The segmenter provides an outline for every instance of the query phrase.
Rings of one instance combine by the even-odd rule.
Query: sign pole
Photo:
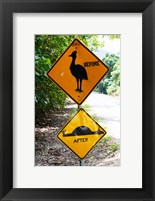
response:
[[[80,166],[83,166],[83,160],[80,160]]]
[[[82,43],[78,39],[74,39],[74,40],[65,51],[54,64],[48,72],[47,74],[50,79],[55,83],[74,100],[77,104],[77,112],[73,118],[69,121],[57,135],[58,139],[60,140],[72,151],[80,158],[79,163],[80,166],[84,166],[84,161],[82,160],[96,144],[107,132],[96,122],[92,119],[90,115],[86,113],[84,109],[81,108],[81,105],[86,98],[92,91],[101,79],[109,72],[109,68]],[[68,79],[72,84],[73,82],[73,86],[67,85],[65,84]],[[67,65],[61,65],[65,63]],[[84,121],[81,120],[84,119]]]
[[[81,107],[81,105],[78,105],[78,107],[77,112]]]
[[[80,162],[80,166],[83,166],[83,160],[80,159],[79,162]],[[81,104],[80,106],[79,104],[77,109],[78,111],[81,107]]]

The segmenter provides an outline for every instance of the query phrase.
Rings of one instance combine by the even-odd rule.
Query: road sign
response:
[[[96,122],[82,109],[80,109],[75,115],[67,124],[58,134],[57,137],[75,154],[81,159],[85,159],[84,158],[91,150],[104,135],[105,137],[106,131]]]
[[[104,63],[77,39],[74,39],[74,40],[66,50],[55,63],[47,73],[50,78],[62,89],[78,104],[82,104],[82,103],[104,76],[108,73],[109,69]]]

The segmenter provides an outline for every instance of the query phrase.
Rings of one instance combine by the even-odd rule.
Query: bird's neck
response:
[[[75,66],[75,59],[77,58],[72,58],[72,62],[71,63],[70,68]]]

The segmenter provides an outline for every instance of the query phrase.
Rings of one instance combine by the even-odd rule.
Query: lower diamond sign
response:
[[[105,136],[106,132],[97,122],[93,120],[89,114],[88,115],[84,109],[80,109],[75,115],[65,126],[58,134],[57,137],[75,154],[81,159],[84,159],[86,156],[97,143],[98,143],[101,138]]]

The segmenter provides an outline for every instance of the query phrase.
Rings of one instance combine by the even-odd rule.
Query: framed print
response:
[[[0,126],[1,130],[0,137],[1,148],[0,195],[1,200],[65,200],[69,199],[76,200],[141,200],[155,200],[154,187],[154,161],[154,128],[153,124],[154,116],[154,55],[154,20],[155,5],[153,0],[119,1],[73,1],[34,0],[30,1],[24,0],[1,1],[0,6],[1,10],[0,23],[1,36],[0,41],[1,81]],[[101,88],[107,95],[98,103],[96,110],[106,123],[102,125],[89,109],[88,105],[81,105],[86,98],[87,103],[92,104],[90,99],[92,92],[95,98],[104,94],[96,95]],[[54,106],[59,103],[61,107],[66,96],[51,82],[53,81],[68,94],[73,101],[67,97],[68,105],[72,107],[75,99],[77,104],[73,112],[69,106],[64,114],[61,110],[56,110]],[[103,47],[111,41],[111,47],[108,53],[100,47],[99,53],[94,47],[104,42]],[[89,92],[79,101],[84,94],[89,80],[95,80]],[[111,147],[109,160],[101,160],[105,155],[107,145]],[[102,115],[102,105],[106,100],[107,96],[107,109]],[[98,75],[96,69],[102,64],[104,68],[102,73]],[[118,124],[108,124],[111,119],[110,113]],[[106,137],[106,133],[118,133],[112,138]],[[108,67],[112,73],[104,79],[102,75],[108,72]],[[108,105],[114,98],[117,108]],[[101,152],[96,152],[96,148],[92,149],[97,143]],[[110,67],[113,60],[118,64],[114,67]],[[116,163],[112,163],[113,156],[117,156]],[[116,52],[114,42],[117,38]],[[118,136],[119,144],[114,141]],[[40,105],[44,110],[41,114]],[[71,116],[66,117],[70,110]],[[102,85],[97,85],[103,79]],[[108,83],[105,91],[104,84]],[[97,86],[96,91],[91,91]],[[77,66],[81,73],[77,72]],[[57,125],[56,119],[60,119]],[[49,88],[50,93],[46,96]],[[120,100],[118,94],[121,94]]]
[[[69,14],[35,14],[29,15],[16,13],[14,16],[13,22],[14,26],[14,55],[14,90],[17,94],[14,97],[14,103],[18,102],[18,107],[14,106],[14,158],[13,162],[14,172],[14,187],[19,188],[64,188],[85,188],[86,186],[90,188],[124,188],[129,187],[136,188],[142,186],[142,154],[141,115],[142,85],[141,87],[142,59],[142,35],[141,31],[142,27],[142,19],[141,14],[115,14],[111,15],[107,14]],[[94,69],[93,75],[96,75],[96,71],[99,66],[84,67],[88,80],[82,80],[82,89],[84,92],[79,93],[74,87],[78,87],[75,79],[70,70],[71,54],[77,55],[75,65],[79,64],[77,68],[83,66],[88,60],[89,56],[82,62],[83,55],[80,51],[79,43],[76,38],[76,43],[63,54],[67,61],[61,63],[62,56],[60,56],[54,66],[45,62],[40,53],[41,47],[37,44],[47,40],[47,47],[50,47],[50,40],[53,47],[56,43],[56,48],[52,47],[52,51],[57,50],[57,44],[69,44],[64,40],[73,39],[75,32],[77,37],[86,42],[83,38],[91,38],[91,41],[108,38],[112,36],[117,36],[118,39],[111,39],[112,45],[111,51],[114,51],[114,40],[123,41],[121,48],[121,56],[117,56],[110,55],[110,61],[114,58],[117,60],[121,58],[121,128],[119,131],[120,125],[120,99],[119,95],[113,96],[92,92],[84,103],[79,106],[88,113],[83,112],[78,115],[78,112],[72,122],[72,115],[68,118],[67,116],[70,111],[66,113],[63,109],[70,109],[73,116],[78,107],[70,99],[71,104],[67,103],[65,107],[58,110],[52,107],[52,110],[46,111],[47,116],[41,119],[43,113],[38,114],[38,105],[44,96],[40,97],[40,95],[48,94],[48,90],[52,95],[50,101],[54,96],[54,89],[59,101],[60,92],[56,88],[56,85],[51,85],[52,80],[45,76],[51,67],[56,69],[53,79],[60,77],[62,81],[61,87],[65,83],[76,96],[83,96],[85,91],[86,84],[95,77],[90,75],[90,70]],[[34,48],[35,48],[35,71],[40,74],[42,67],[46,68],[41,75],[41,87],[50,86],[48,89],[40,90],[37,76],[35,76],[35,100],[35,117],[32,112],[34,103],[34,77],[32,70],[34,63]],[[33,178],[30,184],[24,173],[25,167],[29,170],[29,174]],[[98,33],[102,33],[102,23],[104,23],[104,33],[119,33],[122,35],[99,35]],[[91,26],[83,26],[87,23],[95,23],[98,29],[94,29],[93,34]],[[136,41],[134,41],[133,33],[128,25],[125,29],[124,27],[129,24],[132,24],[132,30],[136,29]],[[107,133],[104,138],[100,140],[103,135],[99,135],[102,126]],[[136,82],[136,86],[130,86],[135,82],[126,82],[131,76]],[[136,108],[137,112],[133,115],[128,108]],[[128,42],[133,40],[135,45],[134,50],[126,52],[134,47]],[[118,107],[113,107],[108,104],[114,101]],[[81,184],[79,180],[81,175],[86,179]],[[128,173],[128,169],[135,169],[132,172],[132,178]],[[132,96],[136,98],[136,102],[128,101]],[[33,140],[34,126],[34,118],[35,120],[35,141]],[[88,118],[88,114],[92,120],[96,120],[97,126]],[[91,100],[96,103],[96,107],[92,108]],[[112,22],[117,24],[117,27],[109,26]],[[23,107],[22,103],[26,101],[28,107]],[[84,28],[80,29],[76,26],[78,23]],[[61,102],[64,96],[61,89]],[[72,29],[68,30],[69,24],[72,24]],[[113,182],[109,182],[112,178],[108,175],[113,175]],[[92,110],[101,113],[92,114]],[[26,32],[26,40],[22,40]],[[92,183],[90,175],[94,175]],[[56,67],[60,60],[61,66]],[[120,48],[120,43],[119,41],[117,52]],[[42,182],[36,182],[38,177]],[[35,32],[35,42],[35,47],[34,46],[34,34]],[[50,57],[49,63],[54,60]],[[25,60],[24,55],[30,59]],[[76,134],[77,131],[84,136]],[[81,161],[83,167],[79,168]],[[107,61],[109,61],[109,56],[106,56]],[[52,26],[46,26],[52,22]],[[81,60],[77,57],[81,54]],[[130,61],[134,60],[134,66]],[[29,126],[25,127],[25,121]],[[35,157],[33,154],[35,145]],[[94,148],[91,145],[97,144]],[[66,22],[68,26],[63,26]],[[58,28],[57,24],[62,24]],[[78,45],[77,50],[73,50]],[[50,51],[45,56],[46,59]],[[98,58],[93,57],[93,61]],[[57,73],[57,69],[62,71]],[[98,95],[98,99],[93,97]],[[118,67],[118,76],[120,71]],[[26,69],[22,75],[23,69]],[[29,82],[26,81],[29,76]],[[51,103],[57,103],[55,100]],[[90,133],[84,133],[89,130]],[[109,126],[109,118],[111,122]],[[135,132],[132,132],[133,127]],[[97,168],[99,166],[103,168]]]

